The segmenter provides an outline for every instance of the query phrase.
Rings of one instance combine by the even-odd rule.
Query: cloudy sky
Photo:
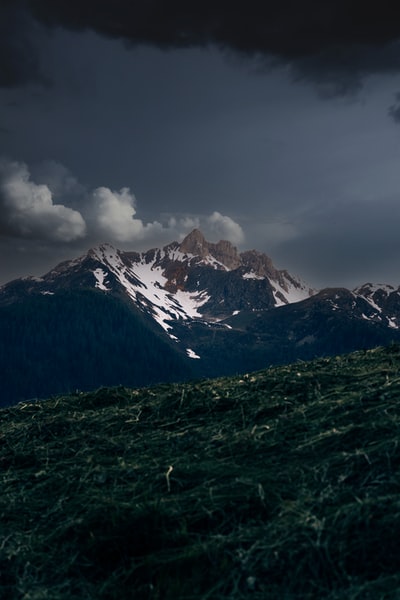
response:
[[[43,273],[61,260],[78,256],[97,243],[108,241],[123,249],[141,250],[180,239],[196,226],[201,228],[209,240],[229,239],[242,250],[254,248],[266,252],[277,265],[301,276],[316,287],[344,285],[350,287],[369,281],[400,284],[400,25],[387,2],[373,3],[343,0],[250,0],[236,2],[224,0],[79,0],[2,0],[0,8],[0,284],[18,276]]]

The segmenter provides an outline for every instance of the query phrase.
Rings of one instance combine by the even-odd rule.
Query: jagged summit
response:
[[[228,240],[221,240],[216,243],[208,242],[205,238],[202,232],[198,229],[195,229],[186,236],[179,246],[181,252],[185,254],[191,254],[195,256],[198,256],[204,259],[210,256],[220,263],[228,269],[233,269],[238,268],[241,264],[241,260],[236,247]]]
[[[179,246],[180,251],[185,254],[191,254],[200,256],[205,257],[209,252],[208,243],[200,230],[196,228],[189,233],[183,240]]]
[[[182,262],[183,256],[191,264],[198,264],[200,259],[201,264],[208,265],[216,269],[233,270],[241,268],[251,276],[261,279],[266,277],[275,279],[281,283],[283,274],[290,277],[286,271],[280,271],[275,268],[271,259],[267,255],[256,250],[249,250],[239,253],[236,247],[228,240],[221,240],[215,243],[207,241],[204,235],[199,229],[195,228],[179,243],[175,241],[163,247],[163,249],[153,248],[143,253],[133,252],[122,252],[110,243],[102,243],[89,249],[86,256],[101,261],[108,261],[110,257],[127,256],[137,259],[141,256],[148,262],[157,259],[164,268],[169,259],[175,262]]]
[[[268,256],[255,250],[239,253],[236,247],[228,240],[221,240],[215,243],[207,241],[200,229],[194,229],[180,243],[175,241],[161,248],[154,248],[143,252],[123,251],[108,243],[102,243],[89,249],[85,255],[59,264],[39,281],[29,280],[31,293],[53,294],[56,290],[93,287],[107,293],[118,293],[126,296],[143,310],[147,311],[166,330],[171,329],[170,322],[177,319],[194,318],[206,318],[214,322],[224,319],[241,310],[262,310],[301,301],[316,292],[299,279],[284,271],[276,269]]]
[[[102,253],[107,253],[112,252],[117,250],[111,243],[107,242],[104,242],[92,247],[88,250],[87,255],[95,257]]]

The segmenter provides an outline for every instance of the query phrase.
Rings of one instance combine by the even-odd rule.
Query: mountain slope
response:
[[[400,582],[399,538],[400,534],[400,451],[398,440],[400,421],[400,347],[391,347],[266,370],[238,377],[133,390],[121,387],[27,403],[0,411],[0,472],[2,491],[0,498],[0,590],[10,600],[29,598],[36,600],[127,600],[133,597],[142,600],[187,598],[228,600],[381,599],[397,599]]]
[[[62,263],[41,278],[29,277],[11,282],[0,288],[0,305],[9,303],[20,298],[21,294],[31,295],[36,294],[49,295],[64,289],[95,288],[107,293],[123,295],[149,315],[167,332],[174,327],[172,322],[204,316],[207,320],[214,321],[231,315],[233,311],[245,308],[259,309],[270,308],[308,297],[315,292],[298,279],[283,271],[276,270],[267,256],[253,250],[239,254],[229,241],[223,241],[213,244],[206,241],[200,231],[195,230],[179,244],[175,242],[161,249],[153,249],[143,253],[123,252],[108,244],[93,248],[83,257]]]
[[[342,289],[327,289],[318,292],[284,270],[277,270],[269,257],[255,250],[239,253],[229,241],[207,242],[200,231],[194,230],[180,243],[176,242],[144,252],[124,252],[106,244],[91,249],[83,256],[60,264],[42,277],[29,277],[13,281],[0,288],[0,373],[6,402],[81,389],[87,390],[103,385],[143,385],[152,383],[232,374],[296,360],[304,360],[400,341],[400,291],[390,286],[366,284],[353,291]],[[23,381],[18,374],[22,368],[25,374]]]
[[[328,356],[400,341],[400,332],[396,324],[400,321],[400,294],[394,291],[390,307],[385,309],[384,304],[374,306],[361,294],[342,288],[332,288],[323,290],[306,300],[288,305],[272,311],[264,311],[236,315],[225,321],[235,330],[241,328],[256,341],[257,345],[262,348],[265,356],[273,356],[276,363],[286,363],[298,359],[309,360],[318,356]]]
[[[22,399],[40,397],[55,393],[67,393],[79,389],[92,389],[97,387],[100,381],[106,385],[144,385],[152,382],[184,380],[193,375],[185,356],[171,350],[171,341],[164,339],[145,322],[141,313],[116,298],[105,298],[99,291],[81,290],[76,292],[63,291],[53,295],[31,297],[28,302],[14,303],[0,309],[0,362],[2,374],[2,390],[0,405],[11,404]]]

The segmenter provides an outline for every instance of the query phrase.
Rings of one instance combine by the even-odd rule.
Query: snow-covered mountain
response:
[[[386,284],[377,284],[367,283],[353,290],[356,298],[363,298],[369,305],[362,313],[362,318],[379,322],[384,324],[393,329],[399,329],[400,325],[400,286],[396,288],[394,286]]]
[[[254,250],[241,253],[228,241],[221,241],[215,244],[206,241],[202,233],[195,228],[181,243],[174,242],[161,249],[153,249],[142,253],[121,251],[106,243],[89,250],[87,254],[76,259],[62,263],[41,278],[31,277],[12,282],[0,288],[0,303],[21,293],[22,287],[27,294],[51,295],[62,289],[95,288],[106,294],[116,294],[125,296],[159,325],[173,339],[177,339],[174,333],[174,325],[182,321],[201,320],[212,323],[221,322],[233,314],[237,314],[242,310],[262,310],[300,301],[316,292],[299,279],[284,271],[277,270],[268,256]]]
[[[259,369],[269,365],[302,360],[400,341],[400,287],[366,284],[352,290],[341,288],[315,290],[287,271],[276,269],[268,256],[255,250],[240,253],[229,241],[207,242],[200,231],[194,230],[180,243],[176,242],[144,252],[124,252],[106,243],[91,249],[83,256],[60,264],[42,277],[28,277],[12,281],[0,288],[0,373],[7,404],[28,397],[115,384],[140,385],[161,381],[214,376]]]
[[[394,330],[400,330],[400,286],[396,287],[386,284],[377,284],[367,283],[352,290],[344,288],[327,288],[320,291],[314,295],[312,303],[321,310],[324,305],[323,314],[335,313],[337,316],[342,315],[346,315],[353,320],[366,321],[383,328]]]

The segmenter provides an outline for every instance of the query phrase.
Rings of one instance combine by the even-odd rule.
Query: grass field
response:
[[[15,600],[109,600],[139,599],[160,600],[263,599],[272,600],[317,599],[376,600],[400,598],[400,347],[392,346],[222,379],[163,385],[144,389],[108,388],[19,405],[0,411],[0,598]]]

